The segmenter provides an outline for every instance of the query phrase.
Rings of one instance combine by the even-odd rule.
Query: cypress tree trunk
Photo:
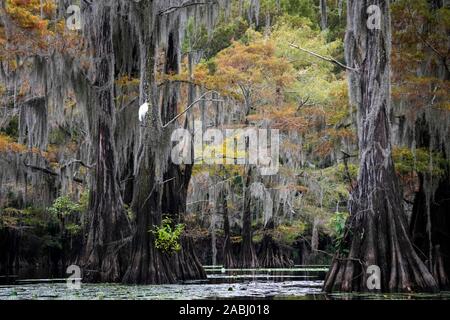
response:
[[[137,9],[135,13],[140,34],[141,78],[144,83],[143,88],[143,100],[149,102],[149,113],[146,126],[142,131],[143,137],[140,150],[135,181],[132,209],[136,215],[136,231],[133,238],[131,258],[129,266],[123,280],[125,283],[150,284],[174,283],[181,280],[205,279],[206,274],[194,252],[194,247],[191,239],[185,236],[181,238],[181,251],[174,253],[165,253],[155,247],[155,235],[150,231],[161,224],[163,214],[169,216],[175,222],[182,221],[182,215],[185,211],[187,191],[192,169],[190,165],[180,166],[173,164],[168,157],[167,151],[170,146],[171,127],[163,128],[161,123],[166,124],[177,115],[177,87],[170,83],[166,84],[163,88],[162,108],[160,108],[159,95],[155,77],[157,51],[158,17],[151,12],[155,9],[152,4],[147,2],[136,5]],[[178,51],[176,47],[179,44],[174,33],[170,33],[165,58],[165,74],[178,73]]]
[[[398,184],[391,153],[390,110],[390,63],[391,41],[389,0],[349,0],[347,4],[347,31],[345,45],[347,65],[358,70],[350,72],[350,102],[358,107],[358,127],[360,166],[357,186],[352,193],[349,203],[350,216],[347,222],[343,248],[335,255],[324,285],[324,291],[368,291],[367,280],[367,268],[372,265],[378,266],[381,271],[380,277],[381,291],[389,292],[434,291],[438,289],[436,281],[416,253],[409,236],[407,223],[402,205],[402,193]],[[371,5],[377,5],[381,12],[380,30],[367,28],[367,8]]]
[[[414,244],[423,254],[422,258],[428,265],[431,270],[434,277],[438,283],[440,288],[444,290],[449,288],[450,284],[449,280],[450,268],[450,243],[449,239],[450,227],[450,219],[448,215],[450,208],[450,186],[448,182],[450,178],[448,175],[444,176],[433,195],[429,195],[429,200],[425,191],[423,174],[419,174],[420,187],[416,195],[413,206],[413,210],[411,220],[411,233]],[[431,228],[428,229],[428,214],[430,214],[431,224]]]
[[[321,23],[321,29],[324,30],[328,28],[328,26],[327,5],[326,0],[320,0],[320,5]]]
[[[252,238],[252,228],[251,205],[251,197],[250,193],[251,177],[251,167],[249,167],[246,177],[245,189],[244,202],[243,219],[242,236],[242,241],[240,254],[239,261],[239,266],[242,268],[254,268],[258,267],[258,260],[256,255],[254,246]]]
[[[232,250],[232,246],[230,236],[230,226],[228,214],[227,196],[224,189],[221,193],[222,206],[223,214],[224,233],[223,256],[223,264],[225,268],[233,268],[236,266],[235,263]]]
[[[445,173],[441,176],[433,174],[435,164],[434,155],[436,153],[448,159],[445,152],[448,148],[448,134],[441,131],[431,117],[438,119],[441,114],[434,107],[434,97],[430,106],[423,108],[422,112],[415,115],[414,130],[411,134],[416,148],[428,150],[430,158],[427,172],[418,172],[419,188],[416,192],[411,216],[410,229],[413,243],[421,254],[422,259],[431,271],[441,290],[446,290],[450,288],[450,217],[448,213],[450,209],[450,165],[443,168]],[[446,57],[439,57],[431,48],[426,47],[424,60],[416,72],[416,77],[429,77],[446,81],[450,81],[450,74],[446,62]],[[428,2],[431,16],[436,17],[439,9],[445,7],[446,1],[434,0]],[[429,31],[432,27],[426,22],[420,29]],[[434,63],[438,64],[433,67],[429,66]]]
[[[82,259],[83,269],[83,278],[88,281],[114,282],[120,281],[124,266],[123,263],[125,258],[120,256],[120,249],[124,247],[125,239],[129,232],[127,228],[128,222],[122,201],[117,173],[117,155],[114,143],[115,108],[114,99],[114,58],[112,32],[113,28],[114,4],[109,1],[93,3],[87,7],[84,14],[86,21],[85,25],[88,47],[93,53],[92,59],[90,91],[88,110],[90,131],[93,138],[93,147],[96,158],[95,167],[90,197],[88,217],[88,234]]]
[[[289,257],[280,245],[274,240],[272,235],[275,225],[272,217],[265,226],[264,231],[264,235],[258,255],[260,267],[267,268],[286,268],[293,267],[294,263]]]

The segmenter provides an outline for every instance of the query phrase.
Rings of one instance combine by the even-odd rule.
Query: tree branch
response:
[[[172,6],[166,9],[159,12],[158,15],[160,16],[169,14],[175,11],[180,9],[185,8],[192,6],[199,5],[205,5],[208,3],[204,2],[200,2],[190,1],[191,2],[186,2],[178,6]]]
[[[316,53],[300,47],[292,43],[290,43],[290,46],[297,49],[307,53],[311,55],[321,59],[325,61],[333,63],[342,68],[355,72],[359,72],[359,70],[348,66],[331,57],[327,57],[320,55]]]
[[[205,84],[194,82],[196,81],[185,79],[165,79],[165,80],[159,83],[158,82],[158,87],[161,87],[167,84],[176,83],[187,84],[192,85],[206,89],[210,91],[214,91],[214,89],[210,87],[203,85]]]
[[[75,163],[79,163],[82,166],[88,169],[92,169],[93,167],[93,165],[88,165],[81,160],[74,159],[70,161],[62,166],[61,168],[65,168]]]
[[[120,113],[129,107],[135,102],[137,101],[139,97],[135,97],[124,106],[119,109],[118,113]]]
[[[61,175],[49,169],[45,168],[39,167],[25,163],[25,160],[23,163],[25,167],[30,168],[30,169],[39,171],[44,173],[55,177],[59,177]],[[82,184],[84,184],[84,180],[74,177],[73,176],[73,181]]]
[[[143,210],[147,202],[150,198],[154,192],[156,188],[156,186],[161,185],[162,185],[169,182],[174,180],[176,178],[174,177],[171,178],[164,181],[155,183],[152,188],[152,189],[147,197],[143,203],[141,207],[141,210]]]
[[[184,111],[180,113],[164,125],[163,124],[162,128],[165,128],[178,119],[184,114],[187,112],[200,101],[221,101],[223,100],[213,99],[204,99],[205,96],[210,93],[219,93],[213,90],[211,91],[209,91],[203,94],[196,100],[189,105]]]

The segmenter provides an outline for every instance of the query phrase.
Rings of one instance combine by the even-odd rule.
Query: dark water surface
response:
[[[36,282],[31,281],[17,282],[12,285],[0,285],[0,300],[21,300],[25,299],[42,300],[124,300],[128,299],[137,300],[198,299],[282,299],[315,300],[350,299],[441,299],[450,300],[450,292],[432,295],[425,294],[407,295],[345,294],[326,295],[321,292],[323,281],[327,268],[322,266],[308,266],[289,269],[230,269],[226,270],[220,267],[205,267],[209,278],[203,281],[196,281],[171,285],[147,285],[135,286],[115,284],[81,284],[81,289],[77,290],[68,288],[67,284],[62,280],[58,282],[51,282],[44,280]]]

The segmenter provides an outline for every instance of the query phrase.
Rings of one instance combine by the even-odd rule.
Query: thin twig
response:
[[[160,16],[168,14],[180,9],[185,8],[192,6],[199,5],[205,5],[208,3],[204,2],[186,2],[178,6],[172,6],[166,9],[159,12],[158,15],[160,15]]]
[[[223,102],[223,100],[213,99],[204,99],[205,96],[210,93],[215,93],[219,94],[219,93],[213,90],[211,91],[209,91],[201,95],[198,99],[193,102],[182,112],[176,116],[171,120],[161,127],[164,128],[165,128],[178,119],[187,112],[195,105],[201,101],[212,101]]]
[[[335,64],[342,68],[355,72],[360,72],[356,69],[348,66],[331,57],[327,57],[320,55],[316,53],[300,47],[292,43],[289,45],[294,48],[298,49],[316,57],[321,59]]]
[[[137,101],[139,97],[135,97],[124,106],[119,109],[119,113],[120,113],[126,109],[130,106],[136,101]]]
[[[65,168],[71,166],[73,164],[78,163],[82,166],[88,169],[92,169],[94,165],[88,165],[81,160],[74,159],[65,164],[61,166],[61,168]]]
[[[159,183],[154,184],[153,187],[148,196],[143,203],[141,207],[141,211],[143,209],[147,202],[150,198],[155,190],[157,185],[162,185],[175,179],[175,177],[174,177],[172,178],[171,178],[167,180],[163,181]]]

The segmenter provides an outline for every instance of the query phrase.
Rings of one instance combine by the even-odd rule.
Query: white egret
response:
[[[144,104],[140,106],[139,111],[139,121],[142,122],[145,120],[145,117],[149,109],[149,106],[147,102],[144,103]]]

